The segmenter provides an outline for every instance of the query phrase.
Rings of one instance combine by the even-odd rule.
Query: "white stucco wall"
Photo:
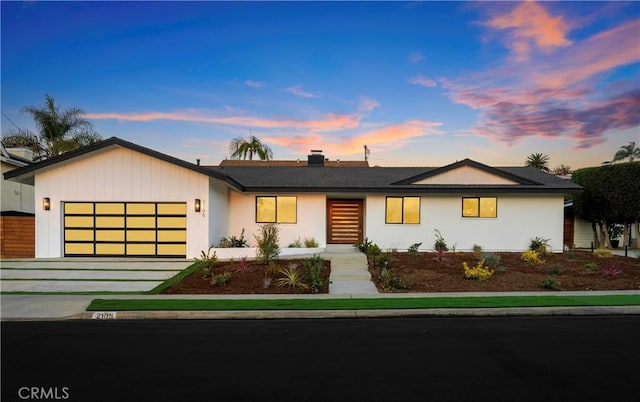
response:
[[[124,148],[117,147],[76,159],[64,165],[51,168],[37,173],[35,178],[36,222],[36,258],[62,257],[62,224],[61,203],[65,201],[108,201],[187,202],[187,258],[199,256],[200,251],[208,247],[210,237],[207,211],[214,208],[209,201],[209,177],[158,159]],[[205,207],[201,213],[194,212],[194,201],[197,197],[204,202]],[[51,202],[51,211],[44,211],[41,206],[42,197],[49,197]]]
[[[12,181],[5,180],[3,175],[1,182],[1,200],[0,211],[15,211],[29,213],[34,213],[34,186],[33,186]],[[1,162],[1,173],[3,174],[17,167],[9,163]]]
[[[230,208],[230,190],[226,184],[215,179],[211,178],[209,184],[209,203],[207,207],[209,215],[209,238],[208,245],[212,245],[216,246],[223,237],[229,236]],[[240,232],[231,234],[239,236]]]
[[[285,247],[297,239],[315,238],[320,247],[326,247],[326,195],[304,195],[286,194],[288,196],[293,195],[297,196],[297,224],[279,224],[280,247]],[[276,194],[246,194],[235,191],[230,191],[230,213],[229,232],[223,236],[233,235],[239,236],[243,227],[245,231],[245,237],[251,246],[256,246],[254,236],[258,231],[260,224],[256,223],[255,213],[256,209],[256,195],[263,195],[268,196]]]
[[[563,195],[534,196],[497,195],[498,213],[497,218],[461,218],[461,196],[443,195],[422,195],[421,200],[421,223],[417,225],[385,223],[385,196],[368,196],[365,204],[366,236],[384,249],[396,248],[402,250],[415,243],[422,242],[421,249],[432,250],[435,239],[434,230],[440,231],[450,247],[455,245],[456,249],[460,251],[473,249],[474,244],[478,244],[488,251],[523,251],[529,246],[530,239],[537,236],[550,239],[550,245],[553,251],[560,252],[563,247]]]

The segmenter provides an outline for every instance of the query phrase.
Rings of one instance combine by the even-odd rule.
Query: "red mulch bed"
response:
[[[237,263],[221,262],[214,270],[214,274],[219,274],[225,272],[232,272],[232,277],[226,285],[222,286],[212,286],[209,279],[204,278],[203,271],[197,271],[187,277],[177,286],[169,288],[162,293],[166,294],[307,294],[312,293],[311,290],[285,287],[276,287],[275,278],[267,289],[263,288],[264,278],[268,265],[249,262],[247,271],[243,272],[237,272]],[[319,293],[328,293],[328,287],[330,271],[330,261],[325,260],[322,277],[325,281],[325,285],[320,289]],[[303,269],[301,259],[292,259],[290,260],[277,260],[276,262],[280,267],[284,268],[288,267],[291,262],[297,264],[299,270]]]
[[[613,290],[640,290],[640,260],[636,258],[628,258],[616,256],[609,258],[600,258],[589,252],[578,251],[559,254],[548,254],[542,257],[546,262],[541,265],[535,265],[521,261],[521,253],[497,253],[500,257],[500,262],[492,277],[483,281],[465,279],[462,263],[466,261],[470,267],[475,266],[480,259],[472,253],[445,253],[443,261],[438,261],[437,253],[420,253],[416,256],[412,256],[407,253],[393,253],[389,255],[389,267],[391,271],[406,277],[411,285],[409,290],[383,290],[378,279],[379,270],[372,267],[372,261],[370,257],[370,271],[379,292],[494,292],[517,291],[540,291],[545,290],[541,285],[542,281],[550,277],[559,282],[559,290],[570,291]],[[604,276],[602,268],[611,263],[618,264],[622,273],[613,277]],[[601,269],[591,271],[585,268],[585,263],[596,262]],[[547,273],[551,267],[559,268],[561,273],[554,275]]]

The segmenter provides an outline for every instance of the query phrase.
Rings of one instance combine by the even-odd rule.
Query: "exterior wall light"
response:
[[[201,212],[201,200],[199,199],[195,199],[194,206],[195,212]]]
[[[46,197],[44,197],[43,200],[43,208],[45,211],[49,211],[50,209],[51,204],[50,203],[50,198]]]

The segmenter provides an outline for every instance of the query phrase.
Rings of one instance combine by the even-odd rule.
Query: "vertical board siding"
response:
[[[35,257],[35,217],[31,216],[2,216],[0,219],[0,258],[31,258]]]

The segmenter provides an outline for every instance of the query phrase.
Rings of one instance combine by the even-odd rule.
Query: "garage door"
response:
[[[65,202],[63,206],[64,210],[64,256],[110,256],[155,257],[186,257],[186,203],[172,202]]]

